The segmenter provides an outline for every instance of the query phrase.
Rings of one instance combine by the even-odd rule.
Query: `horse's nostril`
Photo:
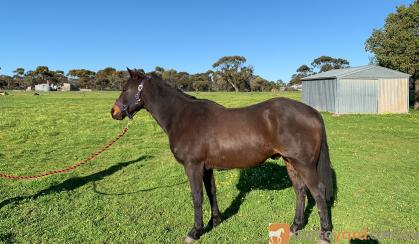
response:
[[[111,113],[113,117],[117,115],[121,112],[120,108],[116,105],[114,105],[111,110]]]

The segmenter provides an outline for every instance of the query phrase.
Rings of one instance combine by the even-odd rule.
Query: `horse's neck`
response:
[[[146,90],[144,98],[145,107],[148,111],[167,134],[172,126],[181,116],[180,112],[183,110],[187,102],[185,98],[179,93],[175,91],[171,88],[163,84],[159,81],[150,81],[148,87],[144,86]]]

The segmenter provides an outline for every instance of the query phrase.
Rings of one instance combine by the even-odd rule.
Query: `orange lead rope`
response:
[[[84,159],[69,167],[62,169],[55,170],[34,175],[19,176],[6,174],[4,173],[0,173],[0,178],[6,179],[23,180],[29,180],[56,174],[69,172],[93,160],[97,157],[102,153],[108,149],[121,138],[126,134],[128,130],[128,126],[131,120],[130,120],[125,128],[111,141],[100,149],[92,153]]]

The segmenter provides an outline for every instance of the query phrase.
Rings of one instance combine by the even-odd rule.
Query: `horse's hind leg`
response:
[[[330,236],[332,228],[331,221],[326,200],[325,194],[325,190],[322,184],[320,184],[320,179],[317,172],[316,166],[315,164],[307,165],[300,164],[294,165],[304,182],[308,188],[316,203],[319,212],[321,228],[320,241],[317,243],[330,243]]]
[[[203,179],[207,195],[209,199],[211,207],[211,219],[208,224],[213,227],[216,227],[221,221],[220,214],[216,197],[216,189],[215,180],[214,178],[213,169],[204,169],[204,174]]]
[[[306,186],[305,185],[301,177],[291,164],[288,162],[286,162],[286,166],[287,168],[288,174],[292,182],[296,196],[296,204],[295,215],[294,220],[290,228],[291,232],[296,235],[297,235],[298,231],[304,227],[305,223],[304,213],[305,209]]]

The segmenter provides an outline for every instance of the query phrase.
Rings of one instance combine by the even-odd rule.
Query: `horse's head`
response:
[[[142,91],[144,82],[148,77],[144,74],[138,71],[134,70],[127,69],[130,76],[127,82],[124,86],[122,91],[120,95],[113,106],[111,110],[111,114],[113,119],[120,120],[124,119],[126,117],[133,118],[136,112],[140,111],[144,106],[144,102],[142,98]]]

